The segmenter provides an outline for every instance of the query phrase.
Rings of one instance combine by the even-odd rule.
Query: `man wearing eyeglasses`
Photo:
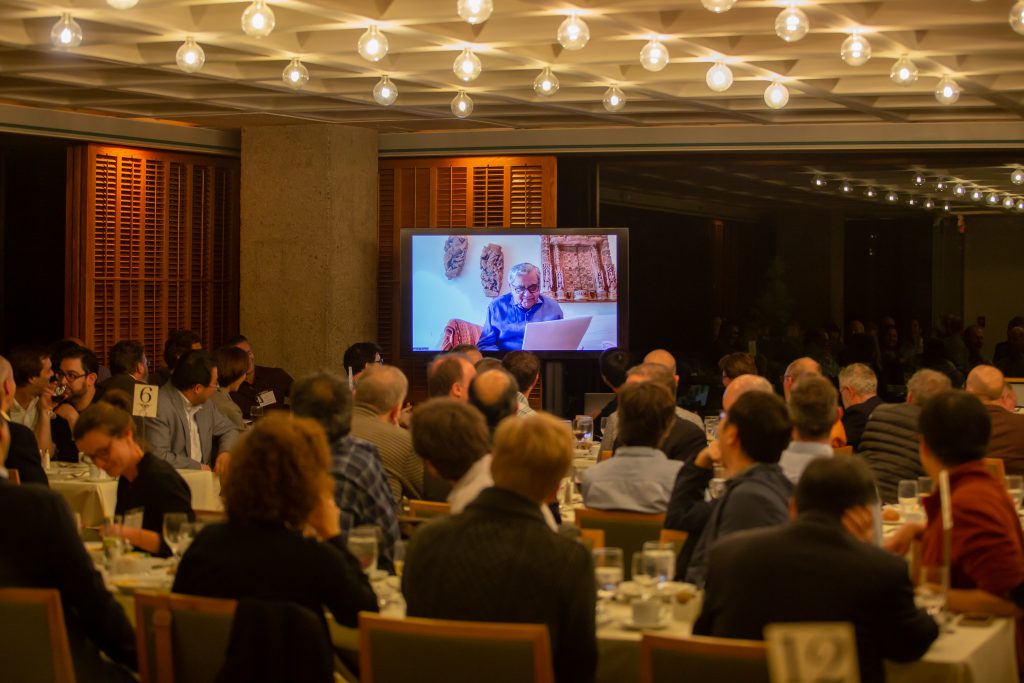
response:
[[[482,333],[477,345],[480,350],[486,351],[509,350],[521,350],[527,323],[564,319],[562,310],[557,302],[540,294],[540,271],[534,264],[524,262],[511,267],[508,276],[509,292],[498,297],[489,305]]]
[[[62,394],[54,396],[56,418],[52,422],[52,434],[56,449],[55,461],[78,462],[78,449],[72,437],[74,427],[81,412],[99,398],[102,391],[96,385],[99,363],[95,353],[90,349],[79,346],[66,351],[62,356],[56,375],[59,387],[65,387]]]

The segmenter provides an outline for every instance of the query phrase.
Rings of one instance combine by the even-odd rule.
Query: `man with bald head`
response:
[[[661,365],[668,368],[673,377],[676,389],[672,393],[676,397],[679,381],[676,359],[667,350],[661,349],[655,349],[647,354],[644,359],[644,364],[654,364]],[[701,429],[704,430],[704,423],[700,416],[690,411],[685,410],[677,405],[675,409],[676,414],[681,418],[692,422]]]
[[[804,356],[795,360],[786,368],[783,379],[783,391],[785,399],[788,403],[793,386],[804,376],[823,376],[820,363],[812,358]],[[830,432],[829,443],[833,449],[841,448],[847,446],[847,434],[841,418],[837,415]]]
[[[966,383],[967,392],[973,394],[983,403],[991,421],[991,434],[986,457],[1001,458],[1005,462],[1006,474],[1024,475],[1024,415],[1007,411],[1003,404],[1005,378],[1000,370],[990,365],[978,365],[969,373]]]
[[[506,418],[518,414],[517,393],[518,386],[514,377],[510,373],[499,366],[485,371],[477,375],[470,384],[469,393],[469,403],[475,407],[484,415],[489,430],[492,435],[500,422]]]
[[[11,421],[9,427],[10,442],[6,460],[0,455],[0,465],[18,471],[20,480],[24,483],[33,483],[48,487],[48,479],[42,467],[38,445],[33,431],[24,425]],[[11,364],[0,355],[0,413],[7,416],[15,399],[16,387]]]

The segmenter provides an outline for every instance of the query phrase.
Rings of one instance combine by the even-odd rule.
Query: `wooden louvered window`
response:
[[[382,159],[379,164],[378,251],[378,340],[389,360],[402,366],[411,382],[410,394],[414,401],[425,396],[425,374],[423,363],[400,358],[400,270],[399,237],[401,228],[436,228],[443,231],[461,228],[556,227],[556,161],[554,157],[473,157],[438,159]]]
[[[106,364],[110,347],[121,339],[137,339],[144,342],[152,370],[162,365],[162,345],[171,329],[192,329],[210,349],[238,331],[239,165],[236,159],[89,145],[72,150],[68,235],[68,264],[67,333],[82,338]]]

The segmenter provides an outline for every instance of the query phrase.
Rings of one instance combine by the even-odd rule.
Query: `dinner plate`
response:
[[[650,625],[641,625],[637,624],[631,620],[622,621],[621,624],[625,629],[637,631],[650,630],[661,630],[667,628],[671,623],[671,619],[667,619],[662,622]]]

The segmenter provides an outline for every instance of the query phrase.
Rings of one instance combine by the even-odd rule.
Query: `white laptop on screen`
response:
[[[592,316],[582,316],[573,318],[530,323],[526,323],[522,349],[528,351],[573,351],[577,350],[591,322]]]

